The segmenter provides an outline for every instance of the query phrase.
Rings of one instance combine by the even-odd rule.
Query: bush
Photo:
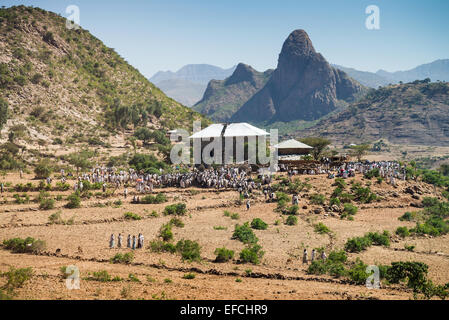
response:
[[[165,207],[164,212],[163,210],[164,215],[184,215],[186,212],[186,204],[184,203],[179,203],[171,205]]]
[[[255,244],[253,245],[248,247],[244,249],[240,252],[240,260],[245,263],[248,263],[259,264],[265,252],[261,250],[263,248],[259,245]]]
[[[388,231],[385,231],[381,234],[377,232],[373,233],[373,232],[368,233],[364,236],[370,239],[373,245],[384,246],[389,246],[390,244],[390,236]]]
[[[331,232],[331,231],[327,226],[320,222],[320,223],[314,225],[314,230],[316,233],[323,234],[330,234]]]
[[[88,279],[90,280],[102,282],[107,282],[111,281],[111,277],[106,270],[101,270],[103,271],[93,272],[93,275]]]
[[[342,211],[348,215],[355,215],[357,213],[358,209],[358,208],[350,203],[345,203],[344,206],[344,211]]]
[[[349,252],[360,252],[367,249],[368,247],[372,245],[372,241],[369,238],[365,237],[355,237],[348,240],[345,245],[345,250]]]
[[[162,225],[159,232],[159,238],[160,236],[163,240],[164,241],[169,241],[173,239],[172,225],[169,223]]]
[[[176,250],[181,254],[182,258],[182,260],[195,261],[199,261],[201,260],[200,253],[201,248],[198,242],[189,240],[180,240],[176,245]]]
[[[159,193],[155,196],[151,195],[147,195],[142,198],[141,201],[142,203],[147,204],[158,204],[162,203],[167,202],[167,199],[164,193]]]
[[[46,246],[45,242],[41,240],[35,240],[34,238],[28,237],[26,239],[16,238],[11,239],[3,241],[3,245],[5,249],[10,250],[15,253],[38,253],[44,250]]]
[[[68,203],[64,206],[67,208],[72,209],[76,208],[80,208],[81,204],[81,200],[78,192],[72,194],[67,197]]]
[[[133,252],[129,252],[124,254],[118,253],[113,257],[110,260],[110,262],[116,264],[120,263],[125,264],[129,264],[133,261],[134,257],[134,256]]]
[[[320,194],[314,194],[310,196],[310,200],[312,204],[319,205],[324,205],[326,200],[324,195]]]
[[[299,209],[298,205],[294,205],[284,210],[284,214],[289,215],[297,215],[299,210]]]
[[[51,173],[52,173],[52,169],[48,161],[42,161],[38,163],[38,164],[34,169],[35,177],[38,179],[45,179],[49,177],[50,177]]]
[[[169,221],[169,225],[170,224],[174,226],[179,228],[183,228],[184,226],[184,224],[182,220],[178,218],[173,218]]]
[[[290,226],[297,225],[298,220],[296,216],[290,215],[287,218],[286,222],[285,224]]]
[[[410,232],[409,232],[408,228],[403,226],[404,227],[398,227],[395,232],[396,234],[397,235],[403,238],[408,237],[406,236],[410,236]]]
[[[366,188],[361,187],[359,183],[355,183],[352,187],[354,194],[356,200],[362,203],[370,203],[376,200],[377,198],[376,194],[372,192],[371,191],[369,187],[364,187]]]
[[[402,216],[398,218],[398,220],[403,221],[413,221],[415,219],[416,213],[406,212],[402,215]]]
[[[184,274],[183,279],[193,279],[197,276],[193,273],[186,273],[188,274]]]
[[[236,224],[234,232],[232,236],[232,239],[237,239],[242,242],[246,244],[254,244],[258,242],[258,239],[250,227],[248,222],[247,222],[242,225]]]
[[[175,253],[176,251],[176,246],[171,243],[163,241],[157,240],[153,240],[152,242],[151,240],[149,247],[152,252],[160,253],[163,252]]]
[[[128,220],[141,220],[142,218],[142,217],[134,213],[130,212],[126,212],[124,215],[124,218]]]
[[[27,281],[33,276],[33,272],[32,268],[21,268],[17,269],[13,267],[11,267],[9,271],[4,273],[3,276],[7,277],[7,282],[4,286],[4,287],[7,291],[12,292],[14,289],[22,287],[26,281]]]
[[[44,198],[40,200],[39,208],[42,210],[48,210],[53,209],[55,204],[55,200],[53,199],[48,198]]]
[[[355,283],[361,285],[361,284],[365,284],[367,279],[370,275],[366,272],[366,270],[368,266],[362,262],[358,257],[357,260],[351,267],[348,271],[349,278]]]
[[[258,230],[266,230],[268,228],[268,224],[263,221],[263,220],[259,218],[256,218],[252,220],[251,224],[251,228]]]
[[[229,250],[224,247],[222,248],[216,248],[216,251],[215,249],[214,253],[216,256],[215,262],[226,262],[233,259],[234,255],[234,251],[233,250]]]

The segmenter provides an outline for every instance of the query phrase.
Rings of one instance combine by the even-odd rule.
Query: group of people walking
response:
[[[303,264],[308,264],[309,260],[308,259],[308,254],[307,249],[304,249],[303,254]],[[313,249],[311,253],[310,261],[313,262],[317,258],[317,254],[316,249]],[[327,259],[327,257],[325,252],[324,249],[321,253],[320,257],[323,261]]]
[[[144,238],[143,234],[139,233],[139,235],[137,236],[128,234],[127,239],[126,247],[134,250],[136,249],[140,249],[144,247]],[[122,248],[123,246],[123,237],[121,233],[119,233],[117,237],[117,248]],[[115,248],[115,244],[116,238],[114,234],[111,234],[109,242],[109,247],[112,248],[110,249]]]

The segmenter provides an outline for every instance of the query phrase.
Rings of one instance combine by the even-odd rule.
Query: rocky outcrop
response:
[[[364,91],[364,87],[348,76],[343,71],[333,68],[320,53],[316,52],[310,39],[304,30],[296,30],[289,35],[285,42],[279,57],[277,69],[273,73],[266,85],[246,102],[232,117],[231,121],[246,121],[257,122],[271,120],[287,121],[296,120],[315,120],[337,109],[339,100],[349,101],[354,99],[357,95]]]

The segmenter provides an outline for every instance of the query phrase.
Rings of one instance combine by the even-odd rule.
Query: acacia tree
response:
[[[299,140],[302,142],[314,148],[311,152],[312,155],[315,160],[320,160],[321,157],[326,148],[331,144],[331,141],[327,139],[319,137],[309,137]]]
[[[362,158],[366,155],[368,151],[371,147],[369,144],[361,144],[363,145],[352,146],[351,149],[351,155],[357,158],[358,161],[360,162]]]

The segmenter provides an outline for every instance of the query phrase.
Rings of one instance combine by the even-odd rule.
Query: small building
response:
[[[309,146],[294,139],[289,139],[291,140],[284,141],[274,146],[273,147],[278,150],[278,155],[281,156],[295,156],[308,155],[313,148],[313,147]]]

